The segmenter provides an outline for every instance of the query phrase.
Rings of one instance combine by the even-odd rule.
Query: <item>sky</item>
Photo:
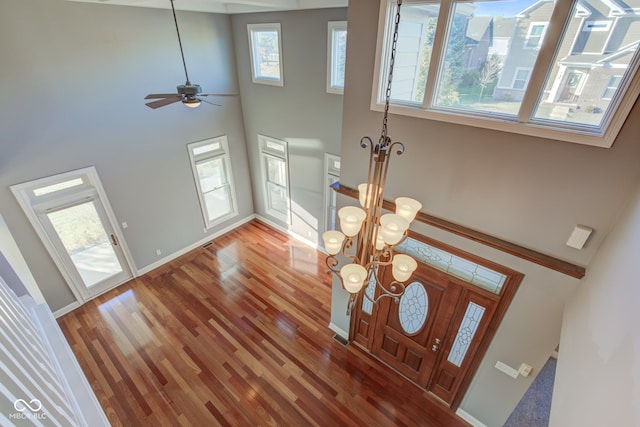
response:
[[[493,1],[473,2],[477,7],[475,11],[475,15],[508,16],[513,16],[524,9],[536,2],[536,0],[506,0],[504,1]]]

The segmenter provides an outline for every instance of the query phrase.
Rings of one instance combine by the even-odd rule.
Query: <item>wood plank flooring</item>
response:
[[[59,323],[113,426],[406,426],[469,426],[433,398],[356,346],[343,346],[334,340],[328,325],[330,320],[331,286],[322,254],[257,221],[253,221],[217,239],[209,247],[197,249],[168,264],[103,295],[59,319]]]

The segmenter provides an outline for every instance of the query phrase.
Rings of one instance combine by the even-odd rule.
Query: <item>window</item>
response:
[[[535,49],[539,48],[542,42],[543,38],[547,25],[546,21],[545,23],[532,23],[530,24],[527,36],[525,40],[524,47],[527,49]]]
[[[608,100],[612,99],[616,92],[619,86],[622,79],[622,76],[612,76],[602,96],[602,98]]]
[[[516,70],[512,87],[514,89],[518,89],[522,90],[525,89],[528,82],[531,70],[527,68],[518,67]]]
[[[336,230],[337,192],[332,189],[329,187],[339,181],[340,171],[340,157],[329,153],[325,153],[325,230]]]
[[[280,86],[284,86],[281,35],[281,30],[279,22],[272,24],[247,24],[250,49],[252,80],[255,83],[259,83]]]
[[[604,147],[610,147],[640,92],[640,33],[636,29],[640,27],[640,0],[629,0],[622,9],[616,3],[602,0],[567,1],[537,0],[488,0],[480,1],[458,0],[447,1],[405,0],[402,7],[391,96],[393,113]],[[397,7],[394,0],[381,3],[381,22],[371,108],[378,111],[383,109],[394,19]],[[610,21],[596,20],[597,16],[608,16]]]
[[[344,89],[346,49],[347,33],[347,24],[344,20],[339,22],[328,22],[328,29],[327,88],[328,93],[342,94]]]
[[[206,229],[210,228],[237,215],[237,208],[231,168],[227,137],[222,136],[215,138],[193,143],[187,145],[190,160]]]
[[[290,204],[288,170],[288,153],[287,142],[261,135],[257,135],[260,148],[261,166],[263,177],[265,184],[265,206],[267,214],[272,216],[289,224],[290,222]]]

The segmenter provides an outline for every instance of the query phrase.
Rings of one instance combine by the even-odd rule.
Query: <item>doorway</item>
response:
[[[84,302],[128,280],[133,276],[126,250],[115,226],[115,219],[112,213],[96,172],[95,168],[87,168],[12,186],[11,188],[58,268],[79,302]]]
[[[434,394],[455,409],[459,404],[522,278],[521,274],[496,264],[419,235],[413,233],[398,248],[398,252],[408,253],[418,261],[418,266],[398,303],[390,298],[382,298],[376,306],[361,294],[352,314],[350,336],[353,341],[422,388]],[[374,299],[379,295],[373,278],[364,292]],[[393,281],[390,269],[378,272],[383,283]]]

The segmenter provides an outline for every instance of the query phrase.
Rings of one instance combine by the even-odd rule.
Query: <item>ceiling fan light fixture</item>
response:
[[[186,106],[190,108],[196,108],[200,106],[201,105],[201,101],[197,98],[193,99],[190,100],[186,99],[181,102]]]

